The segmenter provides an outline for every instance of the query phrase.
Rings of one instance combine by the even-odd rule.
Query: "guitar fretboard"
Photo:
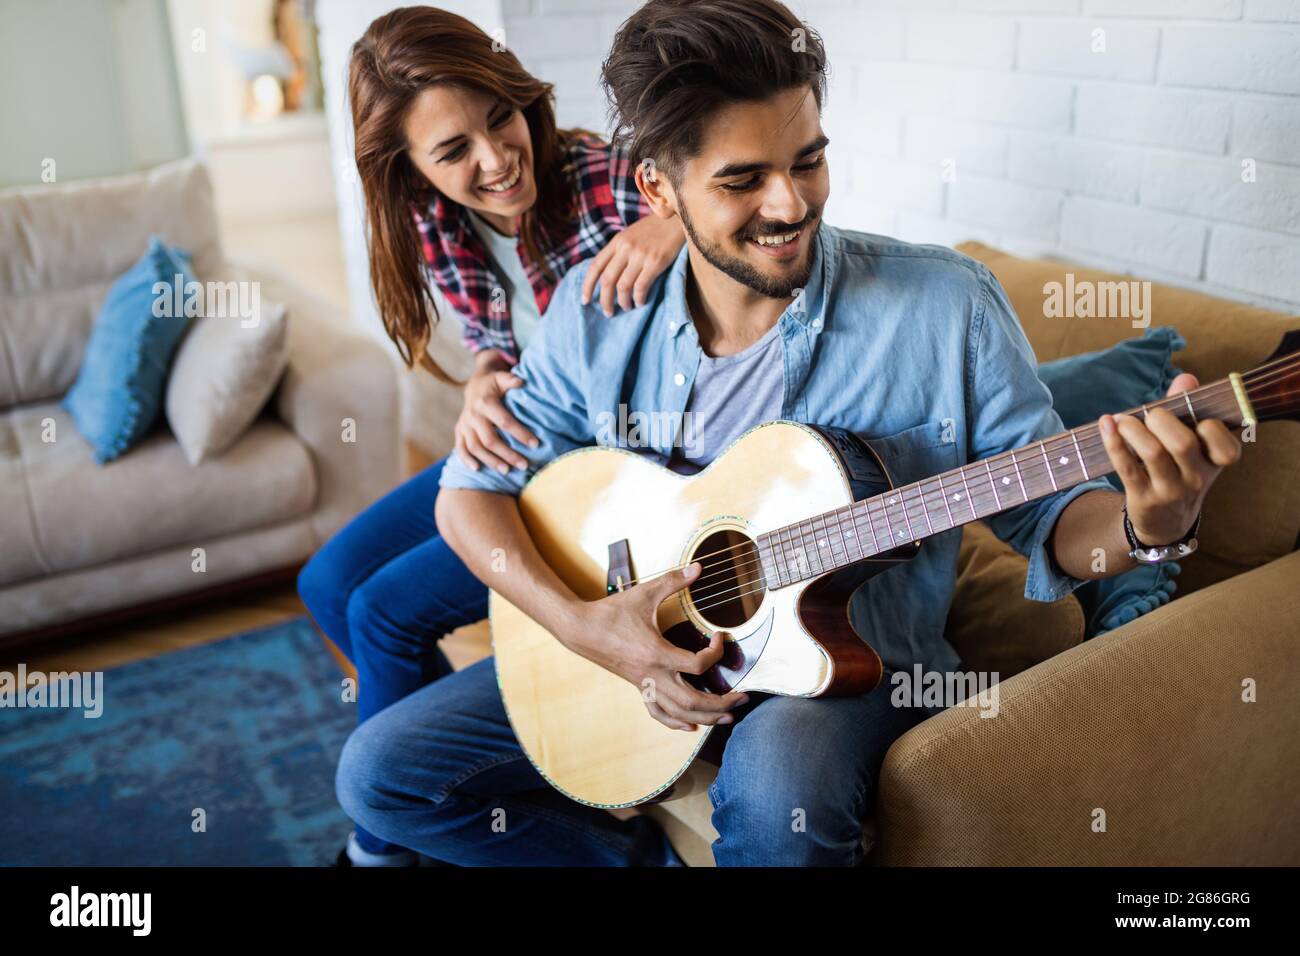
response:
[[[986,518],[1114,471],[1098,427],[1094,422],[1029,445],[936,475],[757,536],[758,554],[767,586],[773,589],[817,577],[977,520]],[[1217,418],[1232,427],[1241,427],[1241,414],[1227,379],[1126,412],[1141,419],[1153,408],[1165,408],[1190,426],[1206,418]]]

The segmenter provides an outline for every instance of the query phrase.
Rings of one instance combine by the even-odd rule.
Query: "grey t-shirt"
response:
[[[669,463],[674,470],[690,472],[704,467],[748,429],[762,422],[779,418],[783,407],[784,383],[784,355],[777,321],[757,342],[735,354],[719,357],[702,355],[684,415],[679,442]]]

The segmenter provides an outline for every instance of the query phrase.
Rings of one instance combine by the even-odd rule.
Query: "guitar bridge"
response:
[[[630,551],[626,538],[608,545],[607,595],[624,591],[633,584],[633,578],[630,561]]]

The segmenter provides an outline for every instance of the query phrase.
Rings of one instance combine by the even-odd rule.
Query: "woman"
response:
[[[473,467],[527,467],[501,435],[503,430],[527,445],[537,441],[507,410],[502,395],[525,384],[510,372],[539,322],[558,280],[575,264],[596,254],[582,297],[589,302],[598,280],[605,313],[642,304],[650,283],[675,259],[684,239],[677,224],[645,217],[628,158],[583,130],[556,130],[551,87],[526,73],[515,56],[467,20],[436,8],[411,6],[378,17],[352,49],[349,78],[357,166],[367,206],[371,282],[385,327],[409,368],[419,363],[449,381],[426,353],[440,298],[465,319],[464,343],[475,355],[475,370],[465,386],[465,407],[455,427],[455,450]],[[359,676],[358,719],[363,720],[452,669],[436,643],[445,633],[486,616],[487,592],[442,540],[432,517],[443,462],[438,462],[371,506],[326,543],[299,574],[299,592],[318,625],[355,665]],[[357,829],[339,857],[339,865],[411,865],[417,855]]]

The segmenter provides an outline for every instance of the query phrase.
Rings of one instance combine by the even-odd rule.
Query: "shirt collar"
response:
[[[778,322],[787,318],[818,334],[824,326],[825,290],[832,285],[836,263],[828,224],[821,222],[814,239],[812,266],[808,282],[802,293],[786,308]],[[675,337],[686,327],[694,329],[686,303],[689,245],[684,244],[669,272],[662,306],[657,319],[663,323],[670,337]]]

